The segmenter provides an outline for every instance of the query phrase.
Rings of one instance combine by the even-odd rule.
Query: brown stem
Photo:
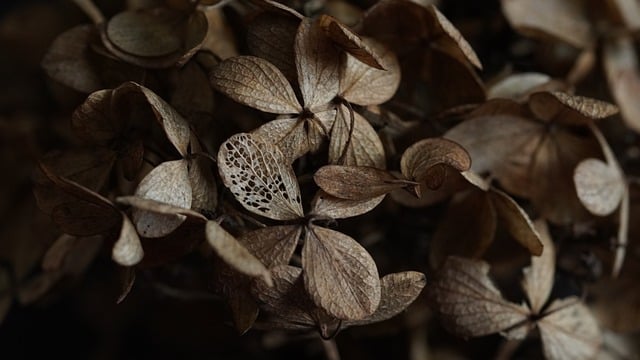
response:
[[[325,354],[327,360],[340,360],[340,355],[336,344],[334,339],[327,340],[321,339]]]
[[[92,20],[95,25],[99,25],[105,22],[105,18],[99,8],[94,4],[92,0],[72,0],[88,17]]]

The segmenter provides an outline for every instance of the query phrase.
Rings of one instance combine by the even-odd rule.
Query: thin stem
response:
[[[99,25],[105,22],[105,18],[99,8],[90,0],[72,0],[88,17],[92,20],[95,25]]]
[[[340,360],[340,355],[336,344],[334,339],[327,340],[321,339],[322,343],[325,354],[327,360]]]

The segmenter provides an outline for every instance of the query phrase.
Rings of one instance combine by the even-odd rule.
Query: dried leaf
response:
[[[544,247],[542,253],[536,257],[531,257],[531,265],[523,270],[522,287],[529,301],[530,307],[534,314],[540,314],[550,295],[554,282],[555,266],[556,254],[553,242],[550,236],[547,224],[541,220],[535,221],[535,228],[540,236],[540,239]]]
[[[640,107],[635,95],[640,92],[640,70],[638,64],[637,55],[632,38],[628,37],[621,37],[605,42],[603,60],[605,72],[612,94],[618,105],[623,119],[628,127],[636,132],[640,132]]]
[[[343,50],[348,53],[360,62],[370,67],[382,70],[390,70],[382,64],[382,60],[376,50],[369,47],[369,44],[345,25],[336,19],[328,15],[321,15],[318,19],[319,25],[324,31],[327,36],[338,46]]]
[[[299,85],[305,108],[313,112],[317,108],[326,105],[332,101],[339,92],[339,76],[340,54],[323,32],[317,22],[305,17],[300,23],[295,40],[295,59]]]
[[[249,24],[247,32],[247,45],[249,50],[253,55],[266,60],[277,67],[291,81],[295,81],[297,77],[294,56],[294,47],[295,35],[299,24],[299,20],[290,16],[280,16],[273,13],[266,12],[259,15]]]
[[[208,221],[205,230],[207,240],[219,257],[236,270],[244,274],[249,276],[262,278],[271,287],[273,283],[269,270],[237,240],[215,221]]]
[[[386,161],[384,149],[380,138],[368,121],[356,112],[352,112],[343,104],[339,106],[337,116],[335,122],[331,131],[329,149],[329,163],[333,164],[353,166],[368,166],[383,169],[386,167]],[[353,131],[351,131],[352,126],[351,115],[353,113]]]
[[[496,210],[500,223],[515,240],[532,254],[537,256],[541,254],[543,250],[543,245],[539,235],[525,211],[510,197],[506,194],[498,189],[492,188],[490,192],[492,200]]]
[[[135,196],[182,208],[190,209],[192,201],[192,191],[189,180],[188,171],[188,161],[184,160],[176,160],[162,163],[151,171],[140,183],[135,192]],[[132,214],[132,218],[138,232],[143,236],[152,238],[165,236],[175,230],[187,218],[183,215],[173,215],[162,214],[134,208]]]
[[[342,199],[355,200],[366,200],[377,197],[388,193],[395,189],[410,187],[417,185],[416,183],[402,179],[397,178],[389,172],[380,169],[369,167],[346,166],[334,165],[326,165],[319,169],[314,175],[314,180],[319,187],[328,194]]]
[[[597,323],[586,306],[575,296],[560,300],[555,300],[545,311],[546,315],[537,323],[540,331],[545,357],[550,360],[587,359],[594,358],[599,352],[602,341],[600,330]]]
[[[275,226],[258,229],[247,233],[237,239],[269,269],[279,265],[287,265],[289,262],[295,250],[302,232],[302,228],[297,225],[286,225],[282,226]]]
[[[241,56],[228,59],[219,64],[211,73],[210,78],[213,87],[238,102],[265,112],[283,114],[299,114],[302,109],[291,86],[283,74],[275,66],[263,59],[251,56]]]
[[[361,105],[374,105],[381,104],[391,99],[399,87],[401,78],[401,72],[398,60],[393,52],[380,43],[368,38],[364,38],[363,43],[371,47],[380,57],[380,64],[384,67],[383,71],[362,62],[358,59],[350,55],[346,56],[346,61],[343,68],[344,69],[340,79],[340,96],[351,103]]]
[[[386,195],[382,195],[370,199],[358,200],[350,200],[338,198],[330,195],[319,189],[311,204],[312,209],[311,214],[322,218],[339,219],[353,217],[361,215],[370,211],[381,203],[384,199]]]
[[[380,280],[381,284],[381,298],[380,303],[376,311],[366,319],[357,321],[345,321],[344,326],[350,326],[363,325],[383,321],[391,318],[403,311],[412,303],[413,303],[420,294],[426,284],[426,278],[424,274],[412,271],[397,273],[393,273],[385,276]]]
[[[562,41],[579,48],[587,48],[592,42],[591,25],[581,1],[568,0],[564,1],[513,0],[502,0],[502,7],[506,17],[514,28],[521,33],[535,37],[550,38]]]
[[[122,218],[122,223],[119,236],[112,249],[112,259],[117,263],[123,266],[134,266],[142,260],[144,254],[141,242],[131,221],[123,213]]]
[[[570,125],[586,125],[593,119],[602,119],[616,114],[618,111],[617,107],[607,102],[585,97],[567,94],[563,92],[556,91],[552,92],[540,92],[532,94],[529,99],[529,107],[539,120],[548,121],[554,120],[559,123]]]
[[[471,160],[466,150],[456,143],[452,141],[442,138],[430,138],[419,141],[415,143],[405,150],[401,158],[401,170],[403,175],[408,179],[420,182],[428,182],[428,185],[433,183],[432,178],[436,177],[436,181],[435,186],[427,186],[431,189],[435,189],[441,186],[445,180],[443,176],[438,177],[433,171],[440,165],[447,165],[459,171],[468,171],[471,165]]]
[[[325,310],[331,315],[340,319],[357,320],[362,319],[374,313],[380,303],[380,283],[375,262],[364,248],[350,237],[339,232],[310,224],[306,229],[305,242],[302,252],[302,264],[305,287],[316,305]]]
[[[250,134],[242,133],[232,136],[221,145],[218,155],[218,163],[220,175],[224,183],[231,191],[239,202],[248,210],[260,215],[276,220],[294,220],[304,216],[300,196],[300,192],[295,174],[278,147]]]
[[[505,336],[511,339],[520,339],[526,336],[529,311],[525,306],[511,303],[503,299],[502,295],[492,282],[488,276],[489,265],[482,261],[466,259],[452,256],[447,259],[436,280],[428,289],[428,294],[446,327],[455,334],[465,337],[481,336],[501,332]]]
[[[42,66],[49,77],[74,89],[85,93],[89,93],[103,88],[103,84],[99,76],[92,67],[88,59],[89,46],[91,38],[95,33],[92,25],[82,25],[73,28],[59,35],[51,45],[48,51],[42,61]]]

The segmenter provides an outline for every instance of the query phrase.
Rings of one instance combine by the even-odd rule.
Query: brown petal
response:
[[[490,86],[488,90],[487,97],[489,99],[501,98],[506,99],[511,99],[517,101],[526,100],[529,94],[545,86],[553,84],[554,80],[548,75],[542,73],[532,72],[528,72],[526,73],[518,73],[510,75]]]
[[[438,165],[447,165],[459,171],[468,171],[471,165],[471,160],[467,151],[455,142],[442,138],[430,138],[419,141],[415,143],[405,150],[401,158],[401,170],[403,175],[408,179],[420,182],[425,182],[432,183],[429,178],[434,176],[433,169]],[[433,189],[440,187],[445,179],[441,178],[436,187],[428,186]]]
[[[611,1],[616,8],[618,13],[622,19],[624,23],[626,28],[632,32],[634,32],[640,29],[640,5],[637,1],[631,0],[615,0]]]
[[[529,106],[531,110],[539,119],[547,121],[555,121],[569,125],[587,125],[591,120],[605,118],[613,115],[618,112],[618,108],[610,103],[590,98],[567,94],[563,92],[556,91],[554,92],[539,92],[531,95],[529,99]]]
[[[540,239],[544,247],[542,253],[538,256],[531,256],[531,265],[523,270],[522,287],[529,301],[530,308],[534,314],[540,314],[550,295],[554,282],[556,253],[552,239],[551,239],[547,225],[542,219],[535,222],[535,228],[540,236]]]
[[[199,210],[215,211],[218,203],[218,191],[215,178],[211,167],[212,161],[204,156],[199,156],[194,159],[191,159],[188,173],[192,190],[192,201],[191,208]]]
[[[169,140],[183,157],[187,156],[191,134],[188,122],[170,105],[148,88],[134,83],[129,83],[124,86],[131,86],[141,93],[145,98],[155,115],[158,122],[163,129]]]
[[[73,28],[63,33],[56,38],[45,55],[42,61],[42,66],[47,74],[53,79],[81,92],[87,93],[95,91],[104,87],[102,82],[99,76],[92,67],[88,59],[91,36],[95,35],[94,27],[90,25],[82,25]]]
[[[591,158],[581,161],[575,169],[573,178],[575,185],[578,197],[583,205],[592,213],[599,216],[605,216],[610,214],[618,208],[625,192],[626,186],[623,178],[617,168],[606,163],[598,159]]]
[[[208,221],[206,225],[205,232],[208,243],[211,245],[217,255],[225,262],[236,270],[246,275],[253,277],[260,277],[271,287],[273,283],[269,270],[238,241],[215,221]]]
[[[541,38],[550,38],[562,41],[579,48],[583,48],[588,46],[592,43],[591,24],[581,2],[571,1],[549,1],[527,0],[502,0],[502,7],[506,17],[514,28],[523,34]]]
[[[252,135],[256,135],[262,137],[265,141],[277,145],[280,149],[285,158],[286,164],[291,164],[295,160],[310,151],[309,139],[306,128],[307,121],[297,118],[289,118],[273,120],[261,126],[252,132]]]
[[[306,231],[305,242],[302,252],[302,264],[305,287],[316,305],[327,311],[331,315],[340,319],[357,320],[362,319],[372,314],[377,309],[380,299],[380,282],[375,262],[363,247],[350,237],[339,232],[310,224]]]
[[[468,337],[481,336],[500,332],[508,338],[523,339],[528,331],[527,325],[529,312],[525,306],[511,303],[505,300],[500,292],[488,277],[489,265],[483,261],[473,260],[456,257],[449,257],[441,270],[438,279],[428,288],[427,293],[448,330],[459,336]]]
[[[247,45],[251,54],[266,60],[277,67],[291,81],[295,81],[297,77],[294,59],[294,46],[295,36],[300,20],[290,16],[279,16],[273,13],[266,12],[259,15],[249,24],[247,32]]]
[[[327,36],[339,47],[348,53],[360,62],[374,68],[381,70],[387,69],[382,62],[382,60],[376,50],[371,48],[363,39],[345,25],[336,19],[328,15],[321,15],[318,19],[319,25],[324,31]]]
[[[351,200],[343,199],[332,196],[321,190],[319,190],[312,201],[311,206],[312,209],[311,214],[322,218],[339,219],[353,217],[367,213],[380,204],[385,197],[385,195],[381,195],[370,199],[358,200]]]
[[[117,132],[121,129],[120,119],[111,116],[112,96],[113,90],[99,90],[89,95],[85,101],[75,110],[72,116],[71,123],[72,128],[77,136],[86,141],[95,145],[109,146],[111,141],[117,136]]]
[[[138,186],[135,192],[135,196],[152,200],[181,208],[191,209],[192,193],[188,175],[188,160],[176,160],[162,163],[145,176]],[[142,236],[155,238],[164,236],[174,231],[187,218],[183,215],[168,215],[134,208],[132,212],[132,218],[137,230]]]
[[[329,163],[332,164],[356,166],[368,166],[383,169],[386,167],[386,161],[384,149],[380,138],[368,121],[356,112],[352,112],[344,105],[340,105],[336,119],[331,132],[329,148]],[[351,114],[353,114],[353,132],[352,129]]]
[[[361,105],[368,105],[381,104],[392,98],[399,86],[401,77],[401,72],[398,60],[394,53],[381,44],[372,39],[365,38],[363,41],[380,55],[380,62],[384,68],[384,71],[365,64],[349,54],[347,57],[340,80],[340,96],[351,103]]]
[[[335,165],[326,165],[319,169],[314,175],[314,180],[319,187],[330,195],[343,199],[354,200],[366,200],[386,194],[395,189],[418,185],[413,182],[397,178],[387,171],[370,167],[345,166]]]
[[[295,41],[296,66],[299,85],[305,108],[314,111],[316,107],[324,106],[331,102],[339,92],[339,70],[341,54],[321,29],[317,22],[309,18],[305,18],[300,23]]]
[[[586,359],[595,358],[599,352],[602,341],[602,336],[596,320],[585,305],[576,296],[554,301],[545,312],[547,315],[537,322],[539,328],[545,357],[551,360]]]
[[[243,133],[232,136],[221,145],[218,155],[219,172],[223,182],[246,209],[257,214],[276,220],[294,220],[304,216],[297,179],[291,167],[277,146],[265,141],[261,137]]]
[[[482,69],[482,65],[477,55],[469,43],[464,39],[462,35],[454,25],[433,5],[431,5],[426,8],[432,14],[434,21],[433,28],[437,29],[436,32],[441,32],[450,40],[445,42],[441,39],[436,40],[443,49],[460,61],[463,62],[467,61],[477,68]]]
[[[612,94],[618,105],[623,119],[628,127],[636,132],[640,132],[640,105],[637,100],[636,94],[640,93],[640,72],[636,53],[633,41],[630,37],[621,37],[605,42],[604,47],[604,60],[603,58],[605,72]]]
[[[532,254],[537,256],[541,254],[543,250],[543,244],[529,217],[523,209],[509,196],[505,193],[492,187],[490,194],[498,216],[499,222],[515,240]]]
[[[238,102],[265,112],[283,114],[299,114],[302,109],[289,82],[282,73],[274,65],[263,59],[251,56],[241,56],[228,59],[219,64],[211,73],[210,78],[213,87]]]
[[[116,198],[116,202],[120,204],[131,206],[138,209],[158,214],[175,216],[182,215],[194,219],[207,221],[207,218],[201,214],[188,208],[184,208],[155,200],[136,196],[122,196]]]
[[[268,268],[272,268],[278,265],[287,265],[292,257],[299,240],[302,230],[301,226],[295,225],[287,225],[283,226],[274,226],[258,229],[244,234],[237,239]]]
[[[430,257],[431,265],[437,268],[441,266],[449,255],[458,255],[473,258],[481,257],[494,240],[497,223],[497,216],[495,207],[487,192],[477,190],[473,190],[456,195],[452,200],[444,216],[440,221],[432,239]],[[460,226],[460,219],[465,219],[465,226]]]
[[[123,266],[131,266],[135,265],[141,261],[144,255],[144,254],[140,240],[132,223],[123,213],[122,216],[122,224],[119,236],[112,249],[112,259],[117,263]]]
[[[405,271],[407,272],[394,273],[384,276],[381,280],[381,298],[380,303],[376,311],[370,316],[364,320],[354,321],[345,321],[344,326],[350,326],[363,325],[383,321],[391,318],[403,311],[420,295],[426,283],[426,278],[424,274],[412,271]]]

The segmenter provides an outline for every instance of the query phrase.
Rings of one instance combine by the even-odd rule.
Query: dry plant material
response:
[[[439,278],[430,286],[428,294],[446,327],[455,334],[466,337],[473,337],[499,333],[510,339],[523,339],[534,327],[538,327],[546,359],[560,359],[593,358],[597,355],[602,341],[600,329],[595,319],[580,299],[574,296],[549,302],[555,271],[555,256],[554,246],[544,222],[538,221],[536,226],[544,243],[544,250],[540,257],[532,257],[530,266],[524,269],[522,287],[527,297],[528,302],[520,305],[505,300],[488,275],[490,265],[482,261],[453,257],[448,258],[440,272]]]
[[[489,172],[510,193],[530,199],[540,213],[553,223],[568,223],[575,220],[584,219],[585,215],[573,185],[573,170],[580,161],[597,153],[596,140],[581,131],[592,121],[614,115],[618,111],[615,106],[598,100],[556,92],[539,92],[530,95],[527,104],[520,104],[511,100],[497,99],[489,101],[471,113],[466,121],[448,131],[444,136],[463,146],[470,154],[472,161],[472,170],[477,173]]]
[[[588,158],[579,163],[575,169],[573,177],[578,197],[587,210],[596,216],[607,216],[619,208],[619,225],[615,251],[615,258],[612,270],[613,277],[618,275],[621,269],[625,255],[628,238],[629,208],[629,188],[623,172],[613,152],[602,134],[595,125],[590,124],[590,128],[600,144],[606,162],[595,158]]]

